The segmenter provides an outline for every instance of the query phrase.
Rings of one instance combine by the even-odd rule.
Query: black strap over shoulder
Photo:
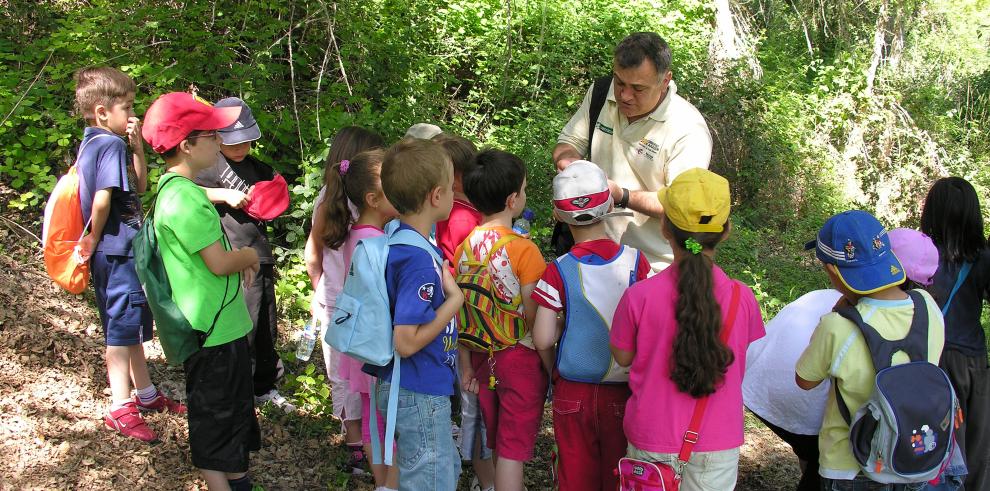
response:
[[[893,355],[900,351],[905,352],[911,361],[927,361],[928,349],[928,335],[929,329],[927,304],[922,294],[914,290],[906,292],[912,301],[914,307],[911,325],[908,334],[900,340],[888,340],[882,337],[877,330],[864,321],[858,310],[852,306],[846,306],[836,309],[836,313],[856,324],[863,335],[870,353],[875,371],[878,372],[891,366]],[[847,423],[851,424],[851,413],[839,390],[837,380],[833,384],[839,411]]]
[[[592,95],[589,111],[588,146],[587,159],[591,160],[592,145],[597,122],[605,103],[612,80],[612,76],[597,78],[593,84]]]

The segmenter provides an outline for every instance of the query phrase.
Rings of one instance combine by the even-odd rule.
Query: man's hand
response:
[[[618,203],[621,199],[623,195],[622,187],[618,185],[615,181],[609,179],[608,184],[609,190],[614,203]]]
[[[240,209],[246,205],[248,201],[249,195],[240,191],[232,189],[225,189],[223,197],[224,201],[230,206],[236,209]]]
[[[142,124],[139,118],[135,117],[128,118],[128,123],[126,129],[128,143],[134,153],[144,153],[144,142],[142,136]]]
[[[572,157],[568,156],[570,157],[565,157],[560,159],[556,161],[556,165],[558,172],[563,170],[575,161],[580,160],[580,157]]]

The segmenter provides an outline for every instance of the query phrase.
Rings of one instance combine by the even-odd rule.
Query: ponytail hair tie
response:
[[[703,248],[701,244],[697,240],[692,237],[687,238],[684,243],[686,249],[695,255],[700,254]]]
[[[349,169],[350,163],[349,159],[340,161],[340,162],[338,171],[341,176],[346,175]]]

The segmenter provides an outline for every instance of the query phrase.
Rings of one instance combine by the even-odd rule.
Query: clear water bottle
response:
[[[299,339],[296,354],[296,359],[300,361],[308,361],[312,354],[316,341],[317,336],[321,329],[321,321],[314,315],[311,320],[305,324],[304,330]]]
[[[521,235],[528,236],[530,232],[532,220],[535,218],[535,214],[533,210],[526,208],[521,215],[513,224],[513,231]]]

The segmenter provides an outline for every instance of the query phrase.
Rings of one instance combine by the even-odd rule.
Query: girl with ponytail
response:
[[[657,193],[664,210],[661,232],[672,246],[675,262],[664,271],[627,289],[615,310],[610,337],[612,354],[619,365],[630,367],[629,383],[632,395],[625,407],[624,429],[628,442],[628,458],[668,465],[681,471],[681,491],[734,489],[736,481],[740,446],[743,442],[743,411],[741,386],[748,344],[764,335],[763,321],[754,295],[746,285],[727,276],[714,262],[716,246],[728,237],[730,202],[728,181],[706,169],[694,168],[679,175],[669,186]],[[690,439],[697,441],[684,467],[677,460],[699,400],[703,400],[701,418]]]
[[[312,306],[313,315],[321,319],[325,330],[334,308],[336,298],[342,289],[353,251],[359,239],[383,234],[384,223],[398,215],[381,190],[380,172],[383,156],[383,139],[375,133],[359,127],[346,127],[339,131],[332,141],[324,175],[324,184],[314,206],[313,225],[305,251],[307,269],[315,291]],[[335,351],[327,343],[321,343],[331,390],[334,415],[344,422],[345,441],[350,459],[346,472],[364,472],[369,460],[366,455],[370,452],[370,400],[369,395],[370,377],[362,372],[360,363]],[[397,471],[376,464],[372,470],[377,487],[397,488]]]

